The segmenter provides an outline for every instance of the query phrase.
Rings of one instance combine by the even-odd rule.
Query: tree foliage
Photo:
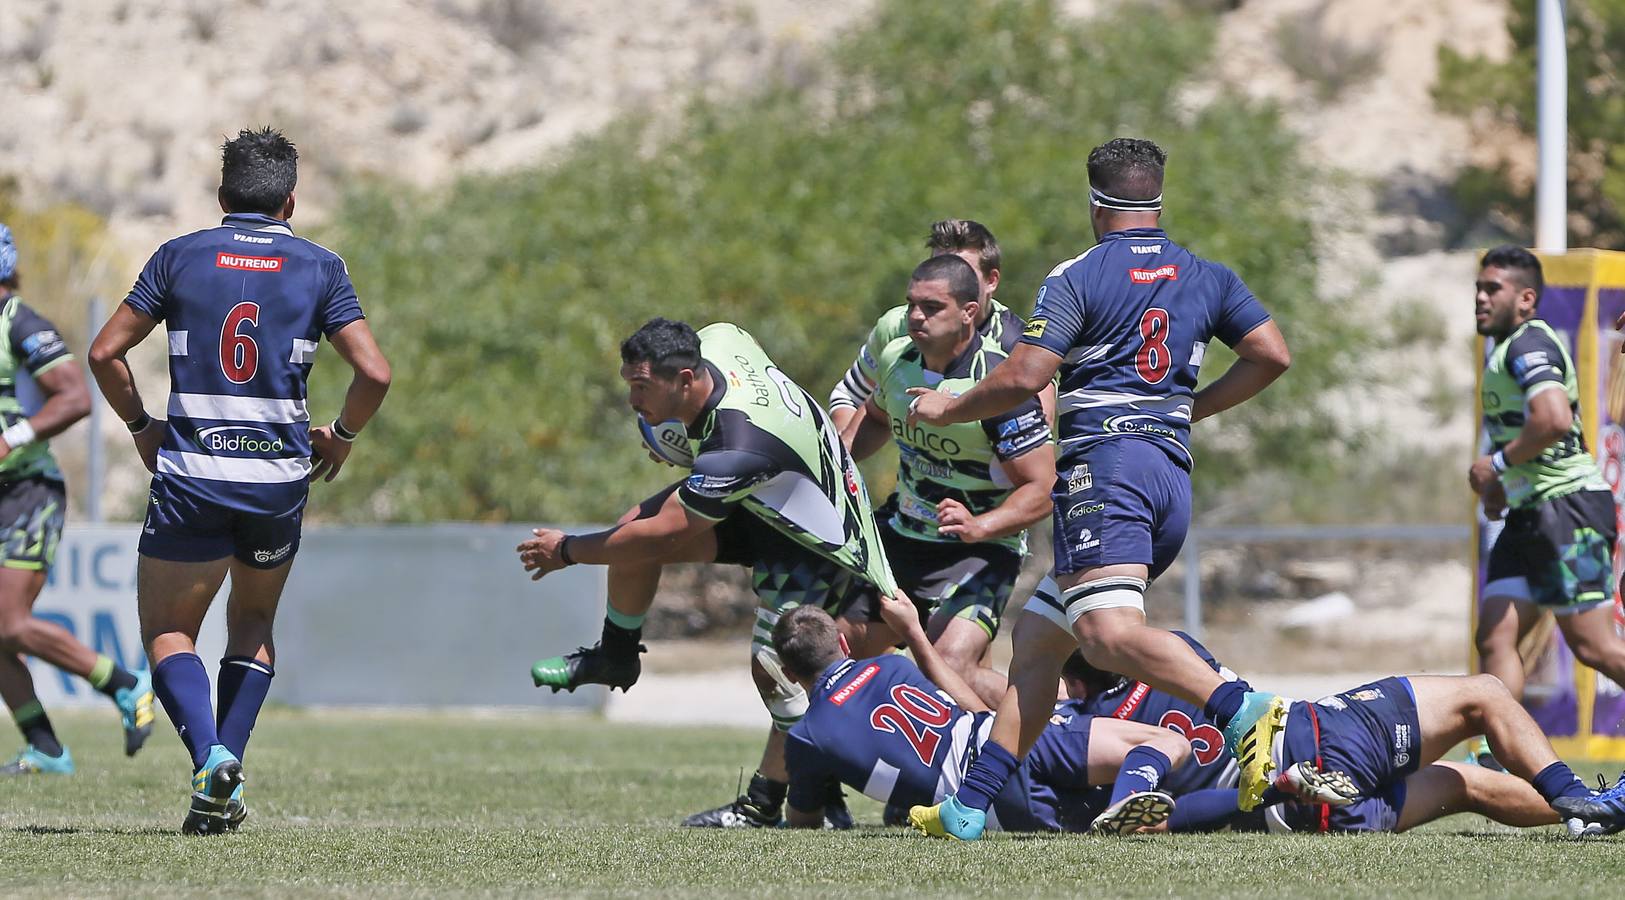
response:
[[[644,459],[618,377],[618,341],[651,316],[735,321],[757,336],[783,369],[819,398],[838,379],[875,316],[901,299],[931,221],[947,216],[976,218],[995,230],[1005,250],[1003,299],[1024,313],[1048,269],[1091,245],[1084,160],[1091,146],[1123,133],[1153,138],[1170,152],[1165,223],[1176,239],[1237,269],[1281,321],[1299,363],[1264,399],[1198,431],[1202,491],[1234,487],[1264,451],[1285,478],[1321,470],[1323,443],[1352,437],[1317,399],[1360,376],[1353,362],[1374,333],[1358,308],[1332,311],[1317,296],[1314,233],[1302,201],[1312,176],[1274,110],[1221,90],[1187,91],[1213,48],[1213,16],[1171,8],[1161,17],[1115,14],[1083,22],[1064,17],[1051,0],[995,0],[974,4],[882,0],[863,27],[839,39],[808,80],[765,85],[748,98],[689,104],[678,117],[630,117],[573,146],[550,166],[505,175],[468,178],[429,194],[376,180],[353,188],[322,240],[343,252],[397,377],[389,400],[319,512],[349,518],[604,521],[673,475]],[[329,355],[315,377],[317,407],[336,408],[343,385]],[[1220,372],[1230,356],[1213,353],[1207,374]]]

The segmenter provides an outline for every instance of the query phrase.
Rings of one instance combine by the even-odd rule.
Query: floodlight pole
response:
[[[1567,73],[1564,0],[1538,0],[1538,81],[1537,85],[1539,158],[1536,194],[1536,250],[1559,253],[1567,251],[1566,214]]]

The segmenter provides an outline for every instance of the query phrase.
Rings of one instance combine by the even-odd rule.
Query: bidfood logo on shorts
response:
[[[228,425],[202,429],[196,433],[196,442],[206,450],[214,453],[255,454],[269,455],[282,453],[286,444],[281,438],[266,430],[243,425]]]

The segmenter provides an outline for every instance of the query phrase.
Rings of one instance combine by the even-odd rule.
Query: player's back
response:
[[[1097,441],[1120,437],[1140,437],[1154,442],[1183,466],[1192,463],[1187,444],[1195,388],[1209,341],[1215,337],[1233,345],[1269,317],[1238,277],[1225,266],[1201,258],[1169,239],[1160,228],[1138,228],[1109,233],[1091,250],[1054,268],[1042,287],[1023,339],[1063,356],[1058,404],[1062,462]]]
[[[829,668],[814,685],[807,714],[791,730],[786,751],[794,795],[797,783],[808,777],[831,776],[881,802],[928,805],[957,788],[979,726],[985,727],[992,717],[972,715],[960,708],[909,660],[896,654],[863,660],[846,659]]]
[[[280,515],[303,504],[311,464],[305,387],[320,337],[362,316],[342,259],[332,252],[294,235],[284,221],[258,214],[232,214],[219,226],[179,237],[160,247],[146,266],[126,302],[167,326],[172,391],[168,406],[168,432],[158,456],[158,475],[167,483],[213,503],[254,514]]]

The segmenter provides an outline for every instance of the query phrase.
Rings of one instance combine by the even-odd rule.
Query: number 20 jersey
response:
[[[1208,343],[1215,336],[1231,347],[1271,317],[1238,276],[1223,265],[1202,259],[1170,240],[1161,228],[1138,228],[1108,233],[1095,247],[1053,269],[1040,289],[1022,341],[1048,349],[1063,358],[1057,408],[1060,443],[1058,465],[1063,472],[1087,447],[1100,441],[1125,436],[1149,438],[1186,470],[1193,464],[1187,443],[1195,387]]]
[[[158,455],[156,478],[200,500],[256,515],[280,515],[299,509],[305,503],[311,460],[306,387],[319,339],[364,316],[343,260],[331,251],[295,235],[285,221],[259,214],[230,214],[218,226],[173,239],[159,247],[145,266],[124,303],[167,326],[171,383],[166,434]]]

